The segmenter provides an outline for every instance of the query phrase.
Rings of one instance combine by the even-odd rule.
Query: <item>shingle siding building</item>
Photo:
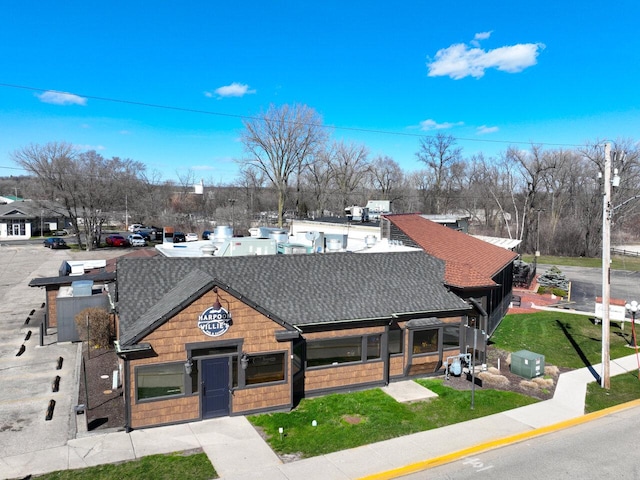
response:
[[[511,300],[513,284],[513,265],[518,255],[507,249],[495,246],[469,235],[435,223],[418,214],[384,215],[381,221],[382,238],[400,241],[407,245],[419,247],[427,253],[445,262],[445,283],[451,290],[463,299],[476,299],[488,315],[486,319],[478,318],[480,328],[491,335],[495,330],[506,313]]]
[[[474,309],[445,285],[445,262],[422,252],[399,253],[286,255],[244,257],[120,259],[117,264],[117,301],[118,349],[122,364],[128,428],[135,428],[196,420],[211,417],[290,409],[300,397],[381,385],[397,379],[438,372],[448,357],[461,352],[461,330]]]

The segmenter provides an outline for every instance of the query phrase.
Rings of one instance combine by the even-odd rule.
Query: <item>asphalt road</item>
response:
[[[404,480],[485,479],[499,479],[516,478],[520,480],[559,479],[640,479],[640,406],[600,418],[577,426],[469,457],[435,468],[403,477]]]
[[[592,268],[565,266],[558,267],[561,271],[571,283],[571,306],[574,310],[593,312],[595,309],[595,298],[602,296],[602,268]],[[610,282],[612,299],[621,299],[627,301],[636,300],[640,302],[640,272],[636,272],[620,270],[611,270]],[[542,274],[548,270],[553,266],[540,264],[537,267],[537,273]]]

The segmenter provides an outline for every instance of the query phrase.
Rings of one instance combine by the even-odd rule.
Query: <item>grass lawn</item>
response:
[[[491,343],[497,347],[512,352],[523,350],[528,350],[545,356],[545,363],[561,367],[577,369],[601,363],[601,348],[602,328],[601,324],[595,325],[589,316],[560,312],[543,311],[530,314],[512,314],[505,317],[491,339]],[[632,354],[633,350],[627,347],[631,330],[629,324],[622,332],[617,322],[611,322],[610,337],[610,357],[614,359]]]
[[[42,480],[102,480],[125,479],[148,480],[172,480],[176,479],[207,480],[218,476],[205,453],[186,454],[182,453],[176,453],[165,455],[154,455],[143,457],[137,460],[118,464],[109,464],[81,469],[54,472],[36,477]]]
[[[438,379],[421,379],[419,383],[437,393],[438,397],[430,400],[408,404],[398,403],[379,389],[375,389],[345,394],[334,394],[312,399],[304,399],[296,409],[287,413],[264,414],[248,417],[252,424],[262,428],[272,449],[280,454],[300,454],[305,458],[355,447],[485,416],[536,402],[533,398],[511,392],[491,390],[475,390],[475,408],[471,410],[471,391],[459,391],[443,385],[443,381]],[[283,428],[283,434],[279,435],[279,428]],[[315,419],[317,426],[311,425]]]
[[[597,382],[590,383],[587,387],[587,392],[585,406],[585,413],[589,413],[630,401],[640,398],[640,382],[637,371],[610,377],[610,390],[603,389]]]
[[[540,264],[561,266],[565,265],[570,266],[602,268],[602,258],[571,257],[545,256],[540,256],[536,262]],[[611,268],[617,270],[640,271],[640,257],[622,256],[611,256]],[[523,255],[522,259],[529,264],[533,262],[534,257],[530,255]]]

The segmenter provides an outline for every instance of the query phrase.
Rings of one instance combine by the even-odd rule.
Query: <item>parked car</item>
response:
[[[202,239],[205,240],[207,240],[212,239],[212,235],[215,233],[213,231],[205,230],[202,235]]]
[[[186,234],[185,238],[187,242],[196,241],[198,240],[198,235],[195,233],[191,232]]]
[[[173,242],[176,243],[186,242],[186,237],[184,233],[182,232],[174,232],[173,238]]]
[[[140,234],[134,233],[136,234],[132,234],[128,235],[127,240],[129,244],[130,245],[134,247],[141,246],[143,247],[147,245],[147,243],[145,239]]]
[[[44,246],[52,249],[67,248],[67,245],[64,239],[52,237],[53,238],[48,238],[43,241]]]
[[[155,240],[155,234],[152,233],[151,230],[144,228],[146,229],[140,229],[135,233],[141,236],[149,243],[152,239],[152,234]]]
[[[130,226],[129,224],[128,230],[133,233],[134,232],[135,232],[141,228],[143,228],[143,225],[141,224],[131,224]]]
[[[129,245],[127,239],[121,235],[108,235],[105,240],[107,246],[120,247],[126,247]]]

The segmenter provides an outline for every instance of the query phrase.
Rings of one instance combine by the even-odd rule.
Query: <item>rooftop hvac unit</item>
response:
[[[233,229],[229,226],[218,226],[216,227],[215,227],[213,236],[216,241],[220,240],[224,240],[233,237]]]
[[[377,240],[377,238],[373,235],[367,235],[366,237],[365,235],[364,241],[367,248],[370,248],[376,244]]]
[[[342,248],[342,242],[338,239],[333,238],[329,238],[328,240],[327,238],[326,250],[330,252],[340,251]]]
[[[522,350],[511,354],[511,360],[510,371],[515,374],[524,378],[531,379],[539,376],[543,374],[545,365],[544,360],[544,355],[535,353],[526,350]]]
[[[269,238],[276,240],[279,243],[283,243],[287,242],[288,238],[288,232],[285,230],[278,229],[276,230],[272,230],[269,234]]]

